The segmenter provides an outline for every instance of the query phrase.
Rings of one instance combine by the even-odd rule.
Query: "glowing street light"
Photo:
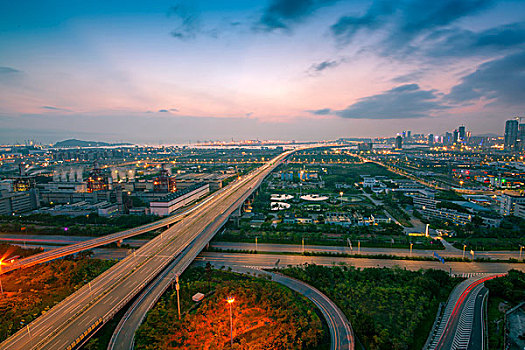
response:
[[[1,273],[0,275],[0,297],[4,297],[2,296],[4,295],[3,288],[1,280]],[[3,258],[1,258],[0,261],[0,273],[1,271],[2,265],[5,265],[5,263],[3,263]]]
[[[464,260],[465,256],[465,249],[467,245],[464,244],[463,247],[463,253],[462,257]]]
[[[341,207],[342,207],[343,197],[343,191],[342,191],[338,194],[340,194]]]
[[[232,297],[230,297],[225,301],[227,301],[230,307],[230,336],[231,346],[233,349],[233,326],[232,309],[232,303],[236,300]]]
[[[412,256],[412,251],[413,243],[410,243],[410,256]]]

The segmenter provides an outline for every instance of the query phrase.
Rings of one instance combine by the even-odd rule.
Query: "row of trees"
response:
[[[409,271],[398,268],[389,269],[381,268],[357,269],[345,266],[329,267],[313,265],[306,265],[302,267],[292,267],[280,270],[286,274],[304,281],[318,288],[334,301],[342,310],[350,321],[357,336],[367,349],[376,350],[389,349],[421,349],[431,326],[439,302],[446,300],[456,281],[448,276],[445,272],[436,270],[414,271]]]

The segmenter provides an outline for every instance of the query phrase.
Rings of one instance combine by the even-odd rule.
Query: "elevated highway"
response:
[[[194,259],[222,224],[260,184],[267,175],[294,151],[289,151],[280,155],[261,167],[242,177],[211,197],[204,203],[183,216],[168,229],[123,260],[115,265],[12,336],[0,345],[0,349],[73,349],[85,342],[100,327],[109,320],[125,305],[144,288],[180,254],[184,251],[178,263],[180,271],[184,270]]]
[[[121,241],[128,238],[159,229],[167,228],[174,223],[178,222],[201,206],[206,204],[207,201],[211,200],[214,194],[203,201],[169,217],[144,225],[134,228],[96,238],[91,239],[57,248],[27,257],[16,261],[12,264],[3,267],[0,271],[0,275],[17,269],[30,267],[39,264],[87,250],[112,243]],[[7,242],[12,240],[5,239]]]

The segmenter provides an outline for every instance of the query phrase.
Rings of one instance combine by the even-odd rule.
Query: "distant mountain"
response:
[[[103,147],[116,146],[133,145],[129,143],[110,143],[95,141],[86,141],[74,139],[67,139],[69,140],[60,141],[56,143],[55,143],[54,147],[61,148],[85,147]]]

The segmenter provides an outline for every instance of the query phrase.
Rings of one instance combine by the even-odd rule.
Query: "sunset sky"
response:
[[[417,133],[442,133],[464,123],[474,134],[494,133],[502,134],[505,120],[517,115],[525,116],[525,1],[456,0],[342,1],[333,0],[143,1],[13,1],[1,0],[0,5],[0,144],[31,139],[43,142],[53,142],[68,138],[146,143],[172,143],[216,139],[330,139],[342,137],[391,136],[404,129]]]

